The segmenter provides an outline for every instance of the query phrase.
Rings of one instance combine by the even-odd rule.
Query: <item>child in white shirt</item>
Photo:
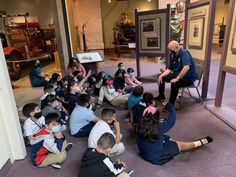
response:
[[[45,119],[42,115],[41,109],[39,107],[36,103],[29,103],[25,105],[24,106],[22,110],[23,114],[23,115],[27,117],[26,121],[24,123],[23,128],[24,132],[24,136],[27,137],[28,141],[30,141],[31,140],[33,135],[37,133],[43,126],[45,123]]]

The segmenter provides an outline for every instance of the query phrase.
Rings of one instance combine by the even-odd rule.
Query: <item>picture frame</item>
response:
[[[231,48],[232,54],[236,54],[236,18],[235,20],[233,30],[233,34]]]
[[[188,36],[188,48],[202,50],[203,46],[203,41],[205,25],[205,16],[200,17],[190,18],[189,22],[188,31],[189,29]]]
[[[82,53],[77,53],[76,56],[81,64],[89,63],[102,62],[104,61],[99,52],[86,52]]]
[[[140,21],[140,32],[141,50],[160,50],[161,48],[161,35],[160,37],[161,31],[161,19],[159,18],[153,18],[149,19],[145,19]]]

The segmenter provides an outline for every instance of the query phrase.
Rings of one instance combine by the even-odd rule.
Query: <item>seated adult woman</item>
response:
[[[102,105],[104,98],[105,97],[113,106],[117,106],[121,108],[127,108],[128,98],[129,94],[126,94],[122,95],[122,93],[116,92],[116,91],[113,85],[113,81],[109,79],[109,80],[104,81],[103,85],[100,90],[99,94],[98,103],[98,107]]]
[[[30,73],[29,76],[30,82],[32,87],[42,87],[46,85],[50,79],[49,80],[48,75],[44,74],[41,69],[40,66],[40,62],[41,61],[37,60],[33,69]]]
[[[144,110],[143,116],[138,127],[138,135],[137,142],[140,154],[142,158],[154,164],[163,165],[181,152],[184,151],[193,149],[212,142],[214,140],[209,136],[202,138],[197,141],[193,142],[183,142],[170,140],[170,136],[164,134],[173,127],[175,123],[176,119],[176,114],[174,106],[171,103],[167,103],[166,106],[169,112],[168,118],[164,121],[160,123],[159,117],[159,113],[155,107],[150,106]]]
[[[67,69],[67,75],[74,77],[75,76],[79,76],[77,75],[84,77],[86,76],[86,71],[82,64],[79,63],[78,59],[74,58],[71,58],[69,61],[69,63]],[[77,73],[76,74],[76,75],[73,74]]]

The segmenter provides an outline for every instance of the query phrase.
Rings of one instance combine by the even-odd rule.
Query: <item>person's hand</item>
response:
[[[119,89],[118,90],[117,89],[118,93],[123,93],[123,90]]]
[[[118,160],[118,164],[122,164],[124,168],[124,171],[127,167],[127,165],[123,160],[122,162],[119,158]]]
[[[158,78],[158,85],[161,85],[159,84],[163,83],[161,74]]]
[[[114,126],[116,129],[120,129],[120,124],[115,118],[114,122]]]
[[[59,138],[63,138],[62,132],[60,131],[55,133],[55,137],[59,139]]]
[[[175,83],[179,81],[179,79],[177,78],[173,78],[175,79],[171,79],[170,83]]]
[[[88,78],[90,76],[92,71],[90,70],[89,69],[87,76]]]
[[[64,108],[61,102],[58,101],[57,109],[63,109]]]

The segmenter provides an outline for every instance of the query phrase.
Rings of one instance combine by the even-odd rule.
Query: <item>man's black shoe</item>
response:
[[[159,101],[161,101],[165,100],[165,96],[160,96],[160,95],[155,98],[155,99]]]

